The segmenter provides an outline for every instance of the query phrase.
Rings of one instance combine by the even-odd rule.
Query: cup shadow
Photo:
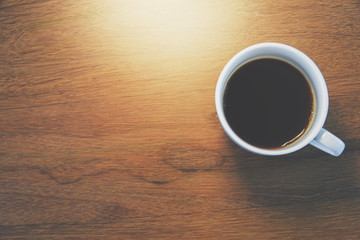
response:
[[[300,204],[309,206],[309,208],[301,208],[302,215],[313,211],[312,205],[332,202],[342,200],[348,200],[360,197],[359,177],[356,171],[359,158],[356,150],[359,143],[359,139],[343,139],[348,146],[340,157],[334,157],[315,148],[310,145],[292,154],[280,156],[262,156],[247,152],[236,145],[224,135],[227,138],[230,156],[236,161],[236,169],[239,179],[247,188],[248,200],[252,205],[266,207],[276,209],[285,209],[277,206],[290,206],[296,204]],[[328,118],[332,125],[337,123],[336,116],[330,112]],[[346,132],[344,128],[338,130]]]

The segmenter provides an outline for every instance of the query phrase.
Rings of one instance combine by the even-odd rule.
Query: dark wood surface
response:
[[[0,0],[0,239],[360,239],[360,104],[360,4],[358,0],[335,1],[249,0],[242,1],[198,0],[148,0],[101,1],[97,0],[68,1],[56,0]],[[214,93],[217,79],[226,62],[241,49],[256,43],[272,41],[292,45],[309,55],[321,69],[328,85],[330,100],[329,112],[325,127],[345,141],[346,149],[340,157],[333,157],[310,146],[290,155],[275,157],[258,156],[240,149],[227,138],[218,122],[214,104]]]

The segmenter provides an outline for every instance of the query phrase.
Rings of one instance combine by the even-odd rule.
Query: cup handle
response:
[[[337,137],[325,129],[323,127],[318,134],[310,143],[313,146],[317,148],[334,156],[340,156],[343,151],[345,147],[345,143]]]

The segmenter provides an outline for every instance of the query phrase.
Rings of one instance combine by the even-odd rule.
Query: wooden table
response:
[[[200,0],[112,0],[108,1],[92,0],[73,1],[51,0],[0,0],[0,239],[360,239],[360,80],[360,5],[358,0],[335,1],[249,0],[240,1]],[[296,47],[311,57],[322,71],[328,85],[330,100],[329,112],[325,127],[345,141],[346,149],[340,157],[333,157],[310,146],[290,155],[275,157],[260,156],[244,151],[229,140],[218,122],[214,104],[214,92],[218,76],[229,59],[241,49],[260,42],[280,42]]]

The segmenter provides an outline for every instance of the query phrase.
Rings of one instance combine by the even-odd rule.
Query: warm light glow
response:
[[[94,0],[92,7],[83,11],[90,16],[91,21],[83,25],[89,28],[88,38],[82,44],[93,53],[97,53],[93,60],[95,66],[100,63],[101,72],[107,69],[117,80],[117,84],[112,84],[111,93],[102,97],[107,104],[115,103],[116,108],[115,112],[123,115],[127,112],[132,113],[129,124],[134,126],[141,121],[155,130],[148,141],[155,142],[162,142],[167,138],[175,139],[186,138],[193,135],[194,124],[201,124],[197,129],[196,141],[203,139],[209,143],[207,127],[199,120],[204,117],[209,117],[202,112],[213,110],[213,93],[216,80],[221,69],[228,59],[234,52],[233,48],[228,55],[224,54],[228,34],[234,25],[227,16],[236,11],[236,16],[241,15],[240,9],[233,10],[232,5],[223,4],[220,0],[116,0],[106,1]],[[99,85],[106,85],[107,77],[99,77]],[[158,121],[168,124],[163,132],[164,125],[156,129]],[[127,110],[119,111],[118,103]],[[189,115],[195,118],[178,118]],[[240,21],[235,24],[237,28],[241,25]],[[158,137],[157,141],[153,141],[153,136]],[[210,125],[214,122],[205,121]],[[213,141],[219,141],[215,137]]]
[[[138,40],[153,44],[160,43],[166,43],[167,46],[180,46],[184,45],[192,39],[200,32],[195,30],[200,24],[201,20],[207,20],[205,19],[201,19],[201,15],[193,9],[188,9],[186,1],[177,2],[164,0],[155,0],[151,1],[143,0],[136,0],[134,1],[130,1],[125,5],[124,3],[114,6],[114,12],[109,17],[109,27],[119,28],[132,28],[138,35],[137,36]],[[124,19],[124,15],[115,12],[121,8],[127,11],[126,19]]]
[[[205,51],[209,44],[220,44],[215,42],[214,35],[219,36],[213,32],[219,29],[219,24],[222,24],[221,19],[215,16],[218,14],[217,9],[206,1],[199,1],[185,0],[179,1],[157,0],[138,0],[118,1],[114,0],[109,2],[107,0],[103,16],[102,25],[106,35],[110,34],[111,38],[109,43],[121,50],[134,51],[131,53],[135,54],[140,50],[147,54],[157,57],[169,57],[170,54],[180,54]]]

